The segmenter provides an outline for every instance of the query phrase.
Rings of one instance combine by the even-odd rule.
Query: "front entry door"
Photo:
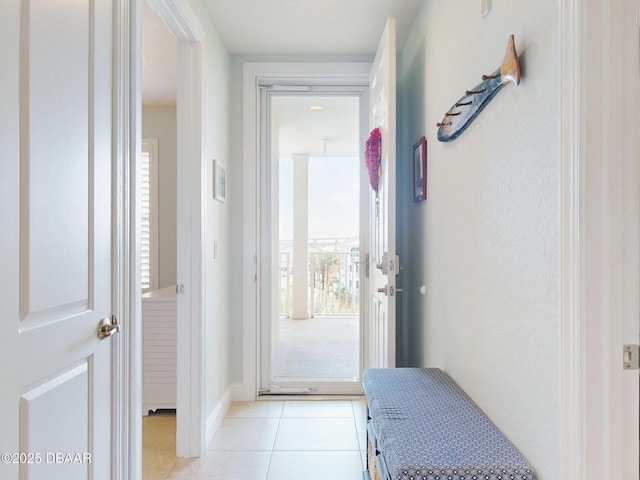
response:
[[[396,145],[396,62],[395,19],[391,18],[387,21],[370,74],[370,129],[380,128],[381,137],[381,155],[379,187],[377,193],[370,189],[370,229],[371,255],[369,296],[370,300],[370,350],[369,367],[395,367],[395,340],[396,276],[399,272],[399,262],[396,255],[396,167],[395,163]]]
[[[261,363],[260,394],[361,394],[362,351],[361,272],[359,259],[361,239],[360,216],[361,195],[359,185],[361,176],[360,145],[362,118],[367,108],[365,86],[334,85],[330,86],[299,85],[263,88],[263,134],[268,140],[262,156],[263,199],[261,203],[263,223],[263,284],[270,287],[262,288]]]
[[[2,327],[0,338],[0,478],[37,480],[112,479],[112,335],[100,341],[97,327],[103,318],[106,334],[118,331],[111,327],[111,309],[112,73],[113,3],[109,0],[78,2],[42,0],[25,0],[21,2],[5,2],[0,19],[0,56],[3,60],[0,118],[0,319]]]

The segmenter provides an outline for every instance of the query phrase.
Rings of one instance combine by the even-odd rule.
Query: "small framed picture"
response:
[[[423,136],[413,147],[413,158],[414,202],[419,202],[427,199],[427,174],[426,151],[426,140]]]
[[[217,160],[213,160],[213,197],[218,200],[222,202],[226,201],[226,170],[224,166]]]

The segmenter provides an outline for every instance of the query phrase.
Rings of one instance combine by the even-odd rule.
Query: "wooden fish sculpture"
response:
[[[437,137],[440,142],[448,142],[454,140],[465,130],[504,85],[510,82],[516,85],[520,84],[520,70],[515,45],[514,37],[512,34],[509,39],[506,53],[502,64],[492,75],[482,75],[483,82],[471,90],[466,91],[465,95],[457,101],[445,115],[441,123],[437,124],[438,128]]]

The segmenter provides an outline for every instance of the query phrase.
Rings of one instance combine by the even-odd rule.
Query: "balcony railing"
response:
[[[359,290],[360,274],[358,253],[351,251],[341,251],[337,252],[309,252],[309,277],[308,281],[309,295],[309,311],[311,316],[322,315],[356,315],[359,311]],[[280,252],[280,314],[284,316],[290,316],[292,307],[293,283],[291,253],[287,252]]]

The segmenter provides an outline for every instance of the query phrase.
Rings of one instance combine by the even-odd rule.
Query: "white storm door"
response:
[[[19,2],[4,2],[0,19],[0,56],[3,60],[0,95],[0,320],[2,327],[0,343],[0,478],[40,480],[112,479],[112,337],[98,340],[99,320],[111,317],[112,76],[112,51],[113,5],[111,0],[23,0]]]
[[[371,189],[369,195],[371,260],[369,293],[370,299],[370,315],[369,322],[370,352],[369,367],[395,367],[395,339],[396,277],[399,267],[396,257],[396,88],[396,51],[395,18],[388,18],[370,73],[370,129],[380,128],[382,143],[381,173],[378,194]]]

